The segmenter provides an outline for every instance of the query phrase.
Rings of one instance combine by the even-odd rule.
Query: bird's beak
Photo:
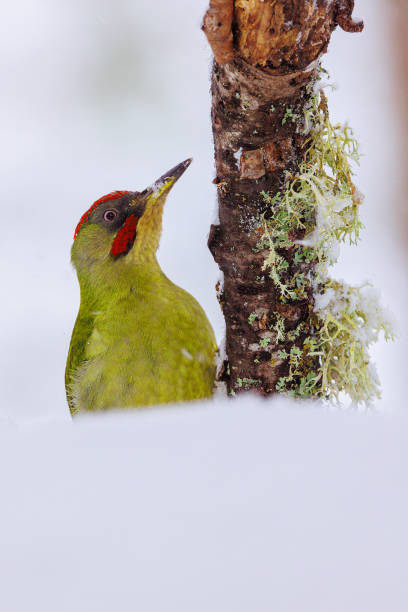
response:
[[[150,258],[154,258],[159,244],[162,227],[162,214],[167,195],[172,187],[189,166],[193,159],[189,158],[172,168],[158,179],[148,188],[141,193],[135,192],[134,196],[129,205],[128,218],[133,216],[137,217],[137,237],[131,250],[132,255],[127,257],[139,262],[146,261]]]
[[[137,199],[135,199],[135,203],[144,205],[145,210],[156,202],[166,198],[169,192],[175,183],[182,175],[191,163],[193,158],[188,158],[174,167],[164,174],[149,187],[139,194]]]

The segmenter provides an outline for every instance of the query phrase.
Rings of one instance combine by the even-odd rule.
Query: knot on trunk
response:
[[[260,148],[255,150],[243,151],[240,158],[240,179],[251,179],[255,180],[263,176],[268,172],[275,172],[288,166],[290,162],[294,160],[295,152],[293,145],[292,138],[289,137],[277,142],[270,141],[266,143]]]

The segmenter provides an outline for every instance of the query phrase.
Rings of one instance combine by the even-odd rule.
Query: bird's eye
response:
[[[114,210],[108,209],[110,210],[106,210],[103,217],[105,221],[110,222],[114,221],[117,218],[118,214],[116,210]]]

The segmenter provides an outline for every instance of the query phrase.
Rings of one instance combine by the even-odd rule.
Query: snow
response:
[[[315,301],[314,308],[315,312],[320,312],[325,310],[328,306],[330,302],[334,300],[336,294],[335,294],[334,290],[329,288],[323,293],[316,293],[314,297]]]
[[[406,414],[390,416],[329,411],[318,405],[297,405],[282,401],[265,402],[248,397],[236,402],[228,401],[78,419],[75,423],[53,422],[5,429],[1,434],[1,478],[2,484],[0,570],[2,578],[1,609],[10,612],[66,612],[155,611],[164,610],[191,611],[223,610],[269,612],[273,610],[331,612],[358,610],[405,612],[408,601],[406,517],[408,513],[407,471],[408,431]]]
[[[333,120],[352,124],[365,152],[356,181],[367,198],[360,209],[366,228],[359,248],[343,247],[333,275],[355,285],[370,277],[397,319],[401,337],[393,346],[381,342],[373,351],[384,394],[372,413],[332,410],[319,404],[294,404],[281,399],[267,402],[249,396],[234,402],[225,400],[122,414],[97,415],[70,421],[64,396],[63,375],[69,339],[79,303],[79,290],[68,258],[77,219],[99,195],[118,189],[143,189],[169,168],[192,154],[194,162],[172,191],[165,208],[164,229],[159,258],[166,274],[193,294],[204,307],[220,341],[225,330],[214,288],[219,272],[206,246],[216,192],[212,156],[208,70],[211,53],[198,25],[208,1],[108,2],[39,3],[23,0],[3,7],[0,38],[3,94],[0,103],[1,128],[4,158],[1,167],[2,201],[2,276],[0,373],[2,396],[0,406],[0,610],[7,612],[75,612],[193,610],[354,612],[404,612],[407,608],[407,413],[405,406],[407,324],[406,254],[398,209],[405,204],[401,132],[394,106],[387,14],[380,0],[360,0],[358,9],[366,20],[366,31],[359,36],[336,31],[324,64],[340,87],[328,97]]]
[[[241,146],[233,155],[236,161],[236,165],[239,170],[240,167],[240,161],[243,150]]]

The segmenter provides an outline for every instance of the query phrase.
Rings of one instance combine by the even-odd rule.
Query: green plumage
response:
[[[172,176],[163,187],[145,199],[145,208],[138,222],[136,238],[129,252],[121,257],[113,258],[110,249],[117,232],[108,231],[99,221],[91,216],[81,229],[73,245],[72,260],[77,270],[81,291],[81,302],[70,345],[66,370],[66,386],[68,400],[72,414],[85,410],[101,410],[111,408],[123,408],[197,399],[211,396],[214,385],[216,344],[211,326],[202,308],[190,294],[175,285],[163,274],[156,260],[155,253],[159,240],[163,205],[167,192],[176,179]],[[110,202],[103,206],[105,211],[113,206]],[[140,205],[140,197],[135,197],[136,202]]]

